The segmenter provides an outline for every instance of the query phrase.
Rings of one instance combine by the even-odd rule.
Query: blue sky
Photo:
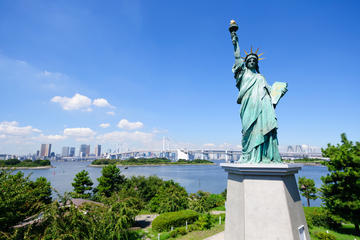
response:
[[[174,145],[193,147],[221,147],[225,145],[235,148],[241,143],[241,125],[239,115],[239,107],[236,103],[237,91],[231,70],[233,62],[233,50],[228,29],[229,20],[234,19],[240,24],[238,33],[241,48],[247,50],[252,46],[264,52],[265,60],[260,62],[260,70],[270,85],[277,81],[285,81],[289,83],[288,91],[276,109],[279,124],[278,135],[280,145],[297,144],[308,144],[322,147],[329,143],[338,143],[342,132],[346,133],[351,140],[360,140],[359,118],[360,114],[360,69],[359,65],[360,45],[360,3],[356,1],[255,1],[181,1],[42,1],[27,1],[5,0],[0,2],[0,80],[1,84],[0,153],[23,153],[34,152],[40,147],[40,143],[52,143],[56,152],[60,152],[62,146],[78,146],[83,143],[104,145],[105,149],[121,146],[132,148],[160,148],[163,136],[168,137]]]

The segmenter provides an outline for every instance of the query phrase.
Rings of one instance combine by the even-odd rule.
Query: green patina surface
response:
[[[244,61],[240,55],[240,50],[238,40],[236,33],[237,27],[236,23],[232,22],[229,29],[231,33],[232,40],[234,47],[235,63],[233,67],[234,76],[236,80],[236,86],[239,92],[237,103],[241,105],[240,112],[240,116],[242,124],[242,156],[239,162],[252,163],[282,163],[278,148],[277,129],[278,128],[275,110],[276,105],[281,97],[287,92],[287,84],[276,82],[271,88],[267,83],[264,76],[259,73],[257,62],[259,58],[257,53],[249,53]],[[251,58],[255,60],[255,65],[249,64]]]

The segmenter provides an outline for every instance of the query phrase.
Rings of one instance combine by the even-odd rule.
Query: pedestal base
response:
[[[228,164],[220,164],[228,173],[225,232],[225,240],[293,240],[310,240],[309,234],[299,193],[294,175],[302,168],[297,165],[279,164]]]

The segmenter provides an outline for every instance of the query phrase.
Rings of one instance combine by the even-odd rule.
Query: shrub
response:
[[[335,230],[339,229],[341,226],[341,218],[331,214],[330,212],[323,208],[319,207],[315,207],[313,208],[308,208],[306,212],[306,219],[309,227],[316,226],[328,228]]]
[[[181,235],[186,235],[187,234],[186,227],[180,227],[176,229],[177,233]]]
[[[161,214],[152,222],[152,228],[156,231],[160,232],[165,231],[167,231],[171,229],[171,227],[178,227],[186,225],[186,221],[190,224],[194,222],[198,219],[199,215],[197,212],[190,210],[183,210],[176,212],[172,212]]]
[[[151,200],[146,207],[152,212],[163,213],[168,212],[172,212],[187,209],[188,207],[188,195],[185,189],[177,183],[172,180],[164,182],[163,186],[160,187],[158,192]]]
[[[174,230],[169,233],[169,234],[171,238],[175,238],[177,236],[177,232],[178,231]]]
[[[210,209],[224,205],[225,201],[225,200],[221,194],[212,194],[208,192],[205,192],[200,190],[196,193],[190,194],[189,203],[189,208],[196,211],[201,213],[209,211]]]
[[[213,220],[210,214],[211,213],[206,213],[208,214],[201,215],[196,223],[199,226],[200,230],[204,230],[209,229],[213,226]]]
[[[199,226],[196,224],[190,224],[192,225],[188,225],[188,231],[190,232],[200,230]]]
[[[186,235],[187,233],[186,228],[184,227],[181,227],[177,228],[170,232],[169,235],[171,238],[175,238],[176,237],[179,235]]]
[[[0,173],[0,231],[10,231],[11,227],[29,217],[39,213],[45,208],[47,204],[51,203],[51,188],[50,183],[43,177],[38,178],[34,181],[30,180],[30,175],[25,177],[22,171],[20,171],[15,174],[11,171],[3,170]]]
[[[316,238],[318,238],[320,240],[336,240],[336,236],[332,235],[334,234],[323,232],[315,232],[314,234]]]

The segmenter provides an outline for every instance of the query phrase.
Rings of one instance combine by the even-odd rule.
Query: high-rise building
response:
[[[100,155],[101,157],[101,145],[96,145],[95,148],[95,156],[99,157]]]
[[[51,152],[51,144],[41,144],[40,156],[43,157],[49,157]]]
[[[75,147],[70,147],[69,156],[70,157],[74,157],[75,155]]]
[[[62,150],[62,157],[69,157],[69,147],[63,147]]]
[[[82,157],[88,157],[90,154],[90,145],[85,144],[81,144],[83,145],[80,145],[79,156]]]

